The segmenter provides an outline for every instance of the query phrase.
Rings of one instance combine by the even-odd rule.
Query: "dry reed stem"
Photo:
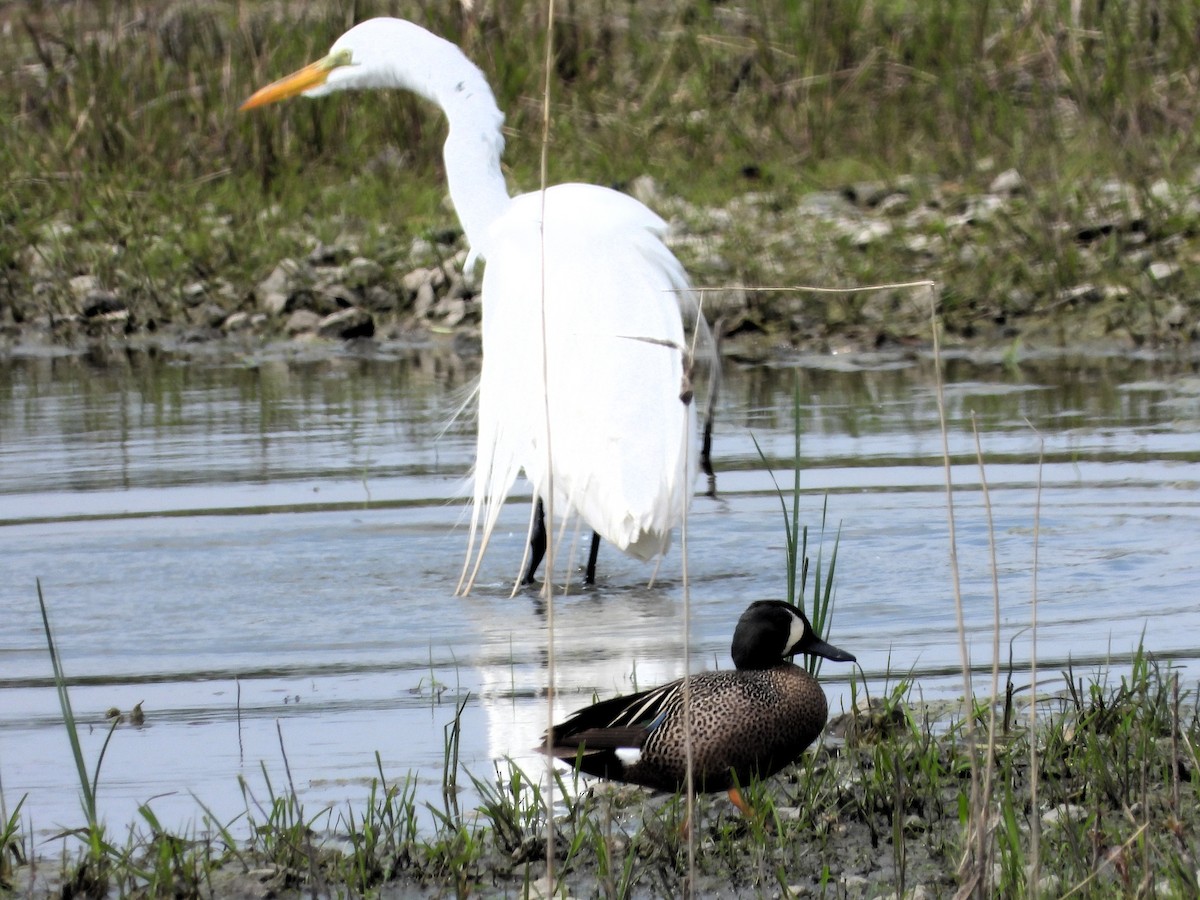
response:
[[[546,517],[550,524],[544,562],[545,567],[544,589],[547,623],[547,682],[546,699],[547,721],[545,749],[551,768],[546,797],[546,880],[549,894],[553,896],[555,847],[553,754],[554,694],[556,670],[554,630],[554,584],[555,544],[553,508],[554,493],[548,363],[548,350],[546,338],[545,223],[545,199],[548,186],[548,163],[551,115],[550,93],[553,70],[553,26],[555,18],[555,0],[546,0],[546,14],[544,76],[542,99],[542,128],[540,154],[541,215],[539,225],[539,235],[541,242],[541,268],[540,301],[543,379],[544,388],[543,405],[546,424],[546,458],[547,486],[545,502]]]
[[[994,519],[978,428],[976,414],[972,411],[971,418],[982,496],[987,522],[988,547],[992,581],[993,607],[992,681],[989,702],[989,714],[985,763],[980,796],[982,807],[974,811],[982,818],[974,833],[977,843],[977,861],[982,867],[984,891],[990,889],[992,845],[988,838],[990,831],[986,826],[988,801],[990,797],[995,764],[996,720],[996,706],[998,691],[1000,648],[1000,598],[996,552]]]
[[[1034,429],[1039,439],[1038,469],[1034,507],[1031,601],[1031,625],[1030,678],[1031,691],[1029,721],[1030,787],[1031,828],[1030,833],[1030,856],[1028,880],[1028,895],[1033,898],[1039,896],[1038,888],[1040,883],[1040,840],[1041,822],[1038,809],[1037,692],[1037,673],[1038,593],[1037,582],[1039,558],[1040,528],[1040,514],[1042,495],[1045,442],[1043,437]]]
[[[957,553],[952,474],[945,406],[944,384],[940,351],[940,324],[937,313],[936,296],[931,285],[929,289],[936,395],[943,454],[947,510],[950,563],[963,682],[963,712],[971,779],[969,809],[978,812],[980,804],[980,788],[971,684],[971,667],[966,638],[960,575]],[[972,851],[974,830],[981,824],[972,816],[968,821],[968,831],[963,858],[958,865],[958,876],[963,886],[957,896],[967,896],[976,889],[981,872],[981,862]]]

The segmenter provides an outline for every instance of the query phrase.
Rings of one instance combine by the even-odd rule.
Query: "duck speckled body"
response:
[[[786,659],[796,653],[810,653],[837,661],[854,661],[855,657],[819,639],[801,610],[782,601],[758,601],[749,606],[737,623],[731,650],[737,670],[701,673],[688,678],[688,700],[691,723],[694,783],[699,791],[729,791],[734,804],[746,809],[734,786],[770,776],[796,760],[825,727],[828,706],[821,687],[807,672]],[[683,678],[658,688],[597,703],[579,711],[552,729],[553,756],[568,762],[579,761],[579,769],[587,774],[673,792],[683,788],[686,778]]]

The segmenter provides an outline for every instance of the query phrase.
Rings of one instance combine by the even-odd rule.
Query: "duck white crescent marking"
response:
[[[800,616],[793,614],[788,638],[782,656],[787,656],[794,652],[796,647],[806,638],[807,627],[805,622]]]
[[[640,760],[642,756],[642,750],[635,748],[628,748],[621,747],[615,748],[614,753],[625,768],[628,769],[637,764]]]

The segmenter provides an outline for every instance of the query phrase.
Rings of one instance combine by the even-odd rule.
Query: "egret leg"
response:
[[[547,545],[547,536],[543,500],[539,497],[536,502],[536,511],[532,531],[530,535],[530,557],[528,566],[521,580],[522,584],[534,584],[536,571],[544,557]]]
[[[598,553],[601,538],[598,533],[593,530],[592,534],[588,561],[586,569],[585,580],[585,584],[592,585],[595,581],[595,572]]]

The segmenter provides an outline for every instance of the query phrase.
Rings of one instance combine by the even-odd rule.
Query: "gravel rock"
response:
[[[84,304],[81,310],[82,317],[89,319],[100,319],[108,321],[125,320],[129,318],[129,312],[124,302],[119,299],[113,292],[95,290],[88,293],[84,300]]]
[[[290,301],[301,288],[308,288],[314,282],[314,275],[311,266],[301,261],[293,259],[284,259],[275,268],[270,275],[257,285],[259,307],[271,314],[278,314],[284,311]]]
[[[340,281],[352,290],[361,290],[378,282],[383,277],[383,267],[376,261],[363,257],[356,257],[348,264],[340,274]]]
[[[92,275],[85,274],[73,277],[68,281],[68,286],[72,294],[77,298],[81,300],[85,298],[92,293],[100,290],[100,284],[98,278]]]
[[[1159,283],[1165,282],[1170,280],[1180,273],[1181,268],[1178,264],[1162,261],[1157,261],[1150,264],[1147,269],[1147,273],[1152,280]]]
[[[292,312],[287,319],[284,326],[285,333],[291,336],[302,333],[316,331],[321,321],[321,317],[316,313],[310,310],[299,309]]]
[[[989,185],[989,192],[993,194],[1011,196],[1025,193],[1025,181],[1016,169],[1008,169],[996,176]]]
[[[317,332],[321,337],[347,340],[362,337],[372,337],[375,332],[375,325],[374,320],[370,313],[358,307],[351,307],[326,316],[320,320],[317,326]]]

